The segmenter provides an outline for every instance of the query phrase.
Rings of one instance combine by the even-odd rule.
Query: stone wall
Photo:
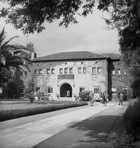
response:
[[[123,67],[120,61],[121,60],[115,60],[107,59],[109,60],[103,59],[102,60],[98,60],[78,61],[69,61],[39,62],[33,62],[33,64],[31,68],[31,72],[27,72],[27,75],[25,75],[21,76],[21,79],[24,84],[24,88],[26,88],[28,84],[32,77],[34,78],[34,90],[37,91],[43,92],[48,95],[48,88],[53,88],[53,93],[60,95],[60,90],[62,85],[65,84],[69,84],[72,88],[72,93],[76,95],[79,95],[80,88],[84,88],[84,90],[93,91],[94,93],[95,88],[99,88],[99,91],[107,91],[109,95],[110,100],[115,98],[116,100],[116,95],[114,98],[114,93],[112,96],[112,90],[116,89],[118,91],[122,89],[127,88],[127,93],[128,97],[132,97],[132,91],[130,88],[131,77],[128,74],[128,73]],[[65,68],[69,68],[66,70],[70,71],[69,67],[73,69],[73,73],[71,74],[65,74],[64,72]],[[49,74],[47,73],[47,69],[53,70],[54,74]],[[97,74],[97,68],[101,66],[101,72]],[[94,66],[96,69],[96,73],[92,73],[92,69]],[[82,73],[78,73],[78,68],[81,68]],[[86,72],[84,74],[83,72],[83,68],[86,68]],[[62,68],[62,74],[60,74],[60,68]],[[115,71],[115,74],[112,73]]]
[[[94,91],[94,88],[99,88],[101,92],[102,91],[106,91],[108,90],[107,86],[108,84],[107,80],[108,76],[107,67],[107,60],[92,60],[88,61],[72,61],[48,62],[35,62],[33,63],[32,72],[36,73],[34,75],[35,91],[38,87],[40,89],[38,90],[47,94],[48,92],[48,87],[52,87],[54,92],[60,95],[60,89],[63,84],[67,83],[71,85],[73,92],[73,94],[78,95],[79,95],[79,91],[80,87],[83,87],[85,90]],[[61,67],[64,71],[65,68],[73,68],[73,73],[71,74],[59,74],[59,71]],[[28,82],[30,78],[31,74],[25,78],[26,77],[22,77],[24,82]],[[47,74],[47,69],[54,69],[54,74]],[[94,67],[96,68],[96,72],[94,73],[92,73],[92,67]],[[100,68],[101,66],[101,72],[97,73],[98,66]],[[78,68],[81,68],[82,73],[78,73]],[[86,72],[84,74],[83,72],[83,68],[86,68]]]
[[[129,99],[130,98],[132,97],[131,81],[132,79],[128,72],[126,68],[124,68],[124,67],[120,60],[113,60],[111,64],[112,65],[111,68],[111,88],[112,88],[117,90],[117,94],[120,91],[124,91]],[[116,97],[117,96],[113,97],[116,98]]]

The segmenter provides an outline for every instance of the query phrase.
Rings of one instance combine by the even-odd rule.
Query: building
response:
[[[96,54],[91,52],[85,51],[82,51],[78,52],[63,52],[59,53],[36,58],[32,60],[33,64],[32,69],[32,74],[30,73],[26,75],[28,76],[23,76],[21,77],[24,83],[24,88],[26,88],[26,85],[31,77],[34,79],[34,90],[37,92],[42,92],[47,95],[48,94],[52,94],[55,99],[56,93],[62,99],[73,100],[74,95],[78,96],[79,92],[86,91],[92,91],[94,92],[96,97],[98,97],[102,91],[106,91],[109,95],[109,99],[115,98],[117,94],[118,88],[122,87],[122,89],[127,89],[127,93],[130,88],[128,83],[127,84],[126,81],[122,81],[122,77],[126,78],[126,75],[121,73],[121,69],[119,65],[120,63],[120,55],[117,56],[119,57],[114,57],[113,58],[114,54]],[[117,70],[118,70],[118,66],[120,71],[118,76],[113,72]],[[70,95],[67,97],[68,93]],[[130,81],[128,79],[127,82],[128,82]],[[116,79],[114,78],[117,77]]]

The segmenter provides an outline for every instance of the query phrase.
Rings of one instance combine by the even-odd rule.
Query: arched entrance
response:
[[[72,88],[70,84],[66,83],[62,85],[60,89],[60,97],[72,97]]]

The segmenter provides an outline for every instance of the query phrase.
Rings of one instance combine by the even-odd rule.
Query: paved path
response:
[[[51,140],[49,141],[48,146],[42,145],[49,148],[51,148],[49,144],[53,142],[54,146],[52,145],[53,148],[56,147],[58,148],[58,144],[57,146],[54,141],[50,139],[53,138],[56,134],[56,136],[60,137],[59,134],[62,134],[62,138],[64,138],[65,134],[63,136],[62,132],[64,131],[68,131],[67,129],[71,127],[73,130],[74,128],[73,126],[82,121],[84,122],[87,119],[92,117],[98,113],[104,111],[104,112],[110,108],[124,108],[125,110],[126,106],[122,107],[117,106],[113,103],[110,103],[106,106],[100,105],[96,105],[92,107],[90,106],[77,109],[79,110],[74,110],[64,113],[51,116],[49,116],[46,118],[42,118],[38,120],[34,120],[31,122],[26,123],[19,125],[2,129],[0,129],[0,148],[30,148],[36,145],[38,146],[36,147],[42,147],[42,146],[37,144],[42,142],[46,142],[46,139]],[[60,148],[62,148],[64,144],[64,148],[68,146],[69,142],[68,141],[70,140],[65,140],[68,142],[63,142],[62,143],[63,139],[61,139],[61,144],[58,142]],[[116,115],[120,115],[123,111],[118,112],[118,109],[117,110]],[[74,132],[72,129],[73,133],[71,132],[70,136],[74,134]],[[29,117],[27,118],[31,118],[33,117]]]

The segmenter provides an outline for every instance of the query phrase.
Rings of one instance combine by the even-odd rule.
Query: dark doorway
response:
[[[70,85],[67,83],[66,83],[62,85],[60,89],[60,97],[72,97],[72,89],[71,85]]]

